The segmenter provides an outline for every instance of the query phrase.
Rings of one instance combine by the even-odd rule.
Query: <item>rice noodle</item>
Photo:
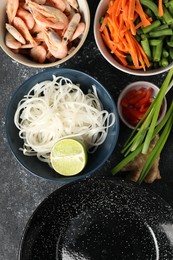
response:
[[[77,138],[83,142],[88,152],[94,152],[100,144],[102,144],[105,140],[108,132],[108,128],[112,126],[115,122],[115,115],[103,109],[102,105],[97,95],[96,87],[92,85],[92,89],[85,95],[78,85],[76,85],[69,79],[61,76],[57,77],[53,74],[53,80],[49,80],[37,83],[19,103],[14,118],[15,126],[19,129],[19,136],[23,139],[24,143],[23,148],[20,148],[26,156],[37,156],[42,161],[49,162],[49,157],[51,149],[56,142],[63,138]]]

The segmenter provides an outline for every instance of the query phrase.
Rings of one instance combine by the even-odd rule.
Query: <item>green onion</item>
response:
[[[159,139],[155,145],[150,153],[146,162],[140,174],[138,181],[139,184],[144,180],[147,174],[151,168],[155,161],[158,157],[162,150],[165,144],[170,133],[171,129],[173,125],[173,115],[172,113],[168,120],[164,129]],[[173,109],[172,112],[173,114]]]
[[[147,111],[146,112],[143,117],[132,132],[130,136],[127,140],[121,152],[123,153],[125,158],[117,165],[111,171],[113,175],[120,171],[124,166],[132,160],[140,153],[147,154],[150,144],[154,137],[162,131],[160,137],[158,141],[155,145],[148,157],[143,169],[142,170],[138,182],[141,183],[144,179],[157,158],[164,146],[171,130],[173,126],[173,101],[170,107],[165,116],[160,123],[156,126],[159,114],[163,100],[168,91],[173,87],[173,80],[171,81],[173,74],[173,67],[168,73],[157,95]]]

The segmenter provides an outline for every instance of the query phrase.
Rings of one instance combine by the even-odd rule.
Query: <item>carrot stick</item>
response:
[[[106,45],[111,49],[113,48],[112,42],[111,42],[110,38],[106,37],[108,36],[104,34],[102,34],[102,37]]]
[[[116,8],[115,16],[119,16],[120,12],[121,12],[122,0],[117,0],[118,4],[117,5],[117,10]]]
[[[128,19],[133,21],[134,19],[135,5],[135,0],[129,0],[129,6],[128,15]]]
[[[124,21],[127,21],[128,19],[128,5],[126,4],[123,10],[123,15]]]
[[[129,45],[129,52],[132,58],[132,60],[135,66],[138,67],[139,65],[139,63],[138,58],[136,54],[136,50],[134,49],[136,49],[133,41],[133,37],[131,37],[131,35],[128,31],[125,36]]]
[[[135,26],[136,30],[141,27],[143,26],[142,20],[141,22],[140,22]],[[149,17],[147,18],[150,23],[152,22],[152,17]]]
[[[122,55],[122,53],[121,53],[117,50],[115,50],[115,54],[117,57],[125,67],[129,64],[127,62],[126,60],[126,56]]]
[[[136,28],[132,20],[129,20],[130,28],[132,35],[136,35]]]
[[[139,0],[136,0],[136,5],[135,9],[137,13],[138,13],[140,17],[144,27],[148,26],[149,24],[150,26],[150,23],[147,19],[144,11],[143,10],[142,6]]]
[[[164,14],[163,7],[162,0],[158,0],[158,12],[159,16],[163,16]]]
[[[124,10],[126,5],[127,5],[129,0],[122,0],[122,12]]]
[[[102,24],[100,28],[100,32],[102,32],[107,23],[107,17],[104,17]]]

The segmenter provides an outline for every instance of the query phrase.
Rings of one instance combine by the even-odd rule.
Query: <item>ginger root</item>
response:
[[[149,155],[159,138],[158,134],[152,141],[149,148],[148,153],[145,155],[141,153],[137,156],[134,159],[121,169],[121,171],[125,172],[129,172],[128,176],[128,180],[129,179],[135,182],[137,181],[140,175],[142,169]],[[151,183],[155,181],[153,180],[160,179],[161,179],[160,170],[159,171],[159,166],[160,154],[157,159],[155,161],[153,165],[144,180],[147,183]]]

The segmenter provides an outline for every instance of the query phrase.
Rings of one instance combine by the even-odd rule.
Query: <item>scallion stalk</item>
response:
[[[138,181],[139,185],[143,181],[156,160],[161,152],[166,142],[172,128],[173,124],[173,115],[172,113],[168,120],[162,133],[160,136],[159,140],[157,142],[150,153],[146,162],[140,174]]]

